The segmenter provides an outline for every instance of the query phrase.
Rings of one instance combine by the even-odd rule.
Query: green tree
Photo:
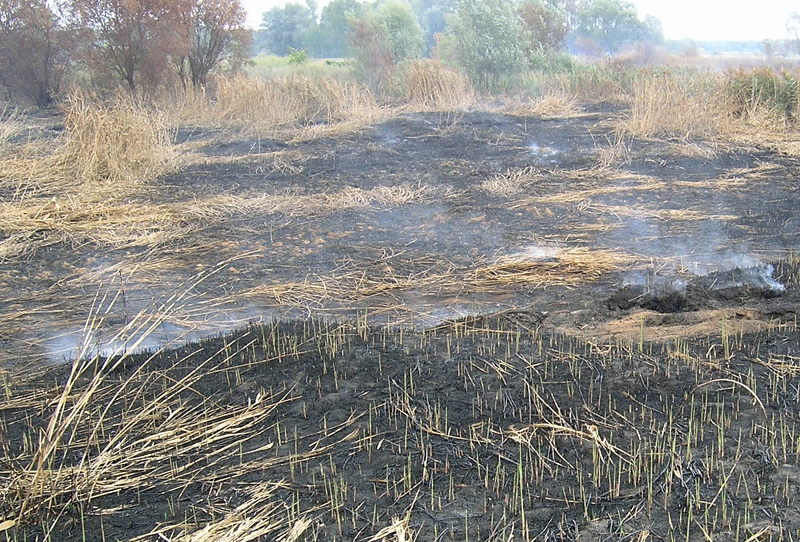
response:
[[[305,36],[315,24],[315,15],[309,7],[294,3],[288,3],[284,8],[276,7],[262,14],[262,21],[256,36],[256,43],[259,50],[283,56],[289,54],[289,48],[302,49],[306,46]]]
[[[359,66],[367,83],[377,89],[393,74],[397,64],[404,61],[418,58],[424,48],[423,32],[414,12],[407,0],[387,0],[370,9],[365,9],[359,17],[349,17],[349,41]]]
[[[651,33],[656,31],[660,36],[660,22],[655,17],[651,17],[649,24],[641,21],[634,5],[624,0],[586,0],[579,4],[576,19],[575,35],[582,38],[592,40],[598,44],[607,52],[612,54],[625,45],[640,40],[652,39]]]
[[[351,30],[349,20],[358,18],[362,12],[363,4],[356,0],[333,0],[322,9],[318,27],[316,45],[313,49],[317,56],[341,58],[347,55],[349,46],[348,35]]]
[[[378,5],[377,11],[378,21],[381,26],[394,62],[398,63],[408,60],[419,58],[424,48],[424,38],[423,31],[414,11],[407,0],[388,0]]]
[[[445,32],[447,24],[447,17],[455,12],[456,4],[456,0],[411,0],[411,4],[415,12],[423,30],[425,46],[427,53],[432,52],[436,44],[436,36]]]
[[[522,23],[513,0],[459,0],[455,13],[448,18],[448,27],[445,35],[446,41],[444,45],[445,53],[464,69],[473,81],[482,83],[496,76],[516,73],[523,67],[525,56],[522,44]]]

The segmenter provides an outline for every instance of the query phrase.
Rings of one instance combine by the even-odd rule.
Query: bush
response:
[[[289,47],[289,53],[287,57],[289,64],[298,65],[307,63],[309,59],[307,51],[305,49],[299,50]]]

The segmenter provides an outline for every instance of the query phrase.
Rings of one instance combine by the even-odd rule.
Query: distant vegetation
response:
[[[201,87],[212,99],[220,80],[243,71],[267,77],[291,72],[319,76],[329,67],[329,75],[341,80],[343,75],[364,84],[379,96],[403,96],[411,64],[422,59],[432,59],[440,70],[450,70],[466,76],[477,90],[492,92],[540,90],[538,72],[576,74],[592,60],[612,58],[626,65],[648,66],[681,63],[709,54],[734,53],[780,59],[800,51],[800,18],[789,19],[789,40],[754,42],[724,42],[664,41],[660,20],[649,15],[643,17],[625,0],[336,0],[320,8],[316,0],[293,2],[265,11],[258,31],[245,28],[246,13],[240,0],[132,0],[124,2],[105,0],[10,0],[0,3],[0,98],[45,108],[84,90],[99,97],[113,96],[121,89],[140,99]],[[285,57],[293,70],[275,67],[284,63],[252,59],[259,56]],[[327,59],[325,64],[312,63],[313,59]],[[729,64],[714,69],[737,67]]]

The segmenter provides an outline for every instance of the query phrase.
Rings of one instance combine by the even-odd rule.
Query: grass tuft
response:
[[[406,97],[410,105],[438,110],[446,110],[459,109],[470,105],[474,100],[474,91],[468,77],[462,73],[453,69],[445,68],[438,60],[419,60],[411,63],[408,67],[406,89]]]
[[[673,75],[664,74],[650,77],[642,77],[634,83],[631,99],[631,109],[630,118],[624,124],[625,132],[637,137],[675,137],[687,140],[700,137],[707,137],[719,133],[721,128],[718,111],[714,105],[715,97],[704,90],[693,90],[685,88]]]

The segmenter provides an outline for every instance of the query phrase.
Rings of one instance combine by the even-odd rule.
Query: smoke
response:
[[[533,157],[535,157],[538,163],[548,163],[553,164],[558,163],[558,156],[562,153],[558,149],[547,146],[540,146],[536,141],[532,141],[527,144],[527,147]]]

